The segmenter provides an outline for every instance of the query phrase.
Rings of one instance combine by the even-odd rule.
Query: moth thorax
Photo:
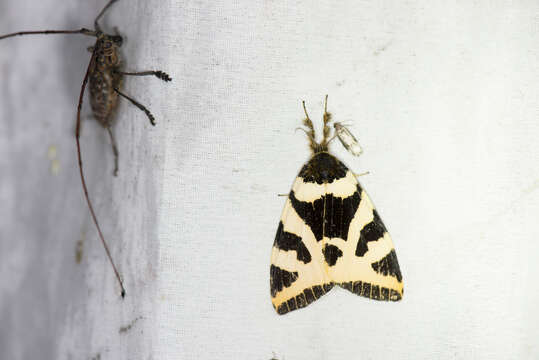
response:
[[[302,178],[307,182],[312,182],[320,184],[333,182],[335,180],[345,177],[348,170],[344,164],[327,152],[319,152],[312,157],[303,167],[298,176]]]

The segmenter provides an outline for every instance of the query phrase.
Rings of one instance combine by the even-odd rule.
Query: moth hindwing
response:
[[[285,205],[278,227],[272,251],[270,273],[270,289],[273,306],[280,315],[307,306],[338,285],[358,295],[377,300],[398,301],[403,297],[403,281],[392,240],[366,192],[362,189],[355,176],[342,162],[328,152],[331,116],[327,111],[327,96],[324,117],[324,136],[319,144],[314,140],[314,129],[306,111],[305,125],[310,139],[312,157],[303,167],[295,180]]]

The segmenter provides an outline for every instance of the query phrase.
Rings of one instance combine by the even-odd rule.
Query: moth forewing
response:
[[[356,156],[360,156],[363,151],[359,143],[359,142],[351,132],[346,126],[339,122],[335,122],[334,125],[335,130],[335,134],[339,139],[342,144],[352,155]]]

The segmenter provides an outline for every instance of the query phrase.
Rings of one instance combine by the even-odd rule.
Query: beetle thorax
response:
[[[103,71],[110,67],[115,67],[120,65],[119,48],[121,44],[121,39],[118,44],[117,36],[104,35],[99,36],[97,40],[95,45],[96,51],[96,64],[99,70]]]

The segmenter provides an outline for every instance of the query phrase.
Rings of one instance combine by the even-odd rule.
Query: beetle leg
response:
[[[118,175],[118,163],[119,154],[114,136],[110,127],[108,127],[106,128],[109,135],[112,147],[112,149],[114,156],[114,160],[115,166],[113,175],[116,176]]]
[[[136,76],[147,76],[151,75],[155,76],[160,79],[167,82],[172,80],[172,79],[168,74],[164,72],[159,70],[155,71],[151,71],[131,72],[125,72],[117,70],[115,70],[116,73],[121,75]]]
[[[153,115],[146,107],[141,104],[136,100],[126,95],[121,92],[116,88],[114,88],[114,91],[120,95],[122,97],[128,100],[134,105],[146,114],[152,126],[155,126],[155,119]]]

